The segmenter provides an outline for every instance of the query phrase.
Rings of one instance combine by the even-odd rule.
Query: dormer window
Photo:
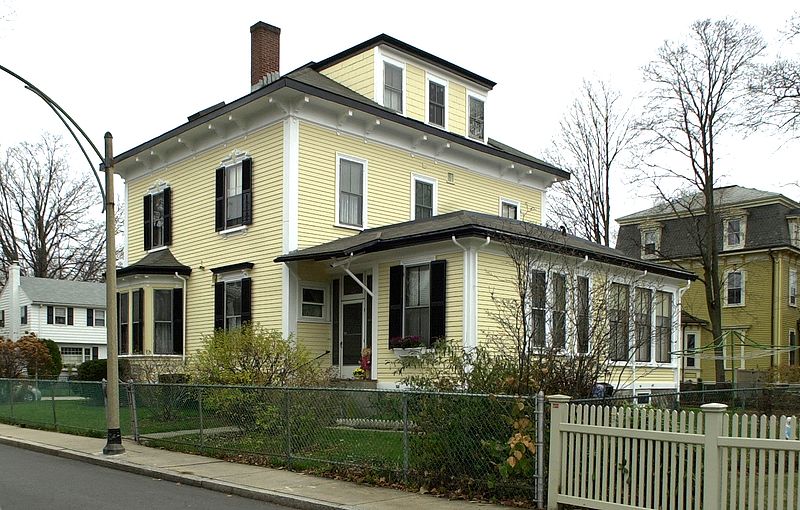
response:
[[[658,258],[660,250],[660,235],[661,233],[660,228],[656,227],[641,228],[641,258],[645,259],[652,258]]]
[[[746,226],[745,219],[742,215],[737,217],[731,217],[724,220],[724,244],[723,249],[727,250],[743,248],[745,243],[745,236]]]
[[[789,222],[789,227],[790,241],[793,246],[800,247],[800,218],[793,218],[788,220]]]
[[[428,123],[445,129],[446,115],[446,100],[447,94],[446,81],[429,76],[428,81]]]
[[[401,114],[403,113],[403,68],[390,62],[384,62],[384,89],[383,106]]]
[[[477,139],[483,141],[484,139],[484,112],[485,100],[482,98],[468,93],[468,134],[470,138]]]

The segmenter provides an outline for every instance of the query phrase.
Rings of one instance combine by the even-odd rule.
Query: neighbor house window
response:
[[[724,333],[723,356],[724,360],[723,364],[725,370],[729,370],[733,367],[739,369],[745,369],[745,331],[741,330],[729,330]]]
[[[789,287],[788,291],[789,295],[789,306],[797,306],[797,271],[793,269],[789,271]]]
[[[468,137],[480,140],[484,140],[484,101],[477,97],[468,94]]]
[[[566,275],[554,272],[551,276],[552,302],[551,321],[551,328],[552,346],[557,349],[564,349],[566,346],[566,306],[567,308],[566,298],[567,294],[566,289]]]
[[[686,333],[686,340],[685,344],[686,354],[685,352],[686,360],[686,368],[696,368],[696,359],[695,355],[697,347],[697,332],[691,331]]]
[[[725,279],[726,287],[726,304],[729,306],[736,306],[744,304],[744,273],[740,270],[728,272]]]
[[[252,162],[251,158],[244,158],[217,169],[216,174],[216,181],[215,230],[222,231],[244,225],[250,225],[252,221]]]
[[[576,319],[577,345],[579,353],[588,353],[589,347],[590,312],[589,305],[589,277],[578,276],[577,279],[577,294],[576,298],[577,304],[577,317]]]
[[[610,291],[609,314],[610,338],[610,353],[612,361],[627,361],[629,353],[629,286],[624,284],[616,283],[612,283]]]
[[[416,336],[420,338],[424,345],[430,345],[430,268],[428,264],[417,266],[405,267],[405,295],[404,318],[404,330],[405,336]]]
[[[660,238],[661,234],[660,229],[651,227],[641,230],[641,258],[656,258],[660,249]]]
[[[429,218],[435,215],[435,180],[418,177],[413,178],[414,189],[413,193],[414,199],[414,214],[413,219],[424,219]]]
[[[20,307],[20,322],[23,326],[28,324],[28,308],[26,305]]]
[[[661,363],[671,363],[671,357],[672,317],[672,294],[667,292],[660,291],[656,292],[655,309],[655,352],[656,362]]]
[[[301,319],[322,320],[327,319],[326,298],[326,291],[324,286],[312,284],[301,284],[300,294],[301,302]]]
[[[547,283],[547,277],[546,272],[535,270],[531,272],[531,303],[530,307],[531,321],[532,345],[535,347],[545,347],[546,341]]]
[[[87,326],[92,327],[105,327],[105,310],[101,309],[97,309],[87,308],[86,313],[86,322]]]
[[[171,244],[171,189],[167,187],[157,192],[149,193],[144,196],[143,210],[144,214],[143,224],[144,228],[144,249],[148,250],[165,246]]]
[[[388,62],[384,62],[384,97],[383,106],[392,110],[398,113],[403,113],[403,71],[402,67],[392,64]]]
[[[338,159],[339,174],[338,179],[338,224],[359,227],[364,227],[364,192],[365,162],[344,158],[342,157]]]
[[[0,327],[5,327],[5,310],[0,310]]]
[[[789,334],[789,362],[790,366],[800,365],[800,354],[798,351],[798,340],[796,331],[790,329]]]
[[[441,82],[433,79],[429,79],[428,84],[428,123],[444,128],[445,124],[446,86],[445,82]]]
[[[59,325],[63,325],[67,324],[67,307],[54,307],[54,323]]]
[[[75,347],[61,346],[60,351],[63,364],[69,366],[75,366],[79,365],[85,361],[92,359],[91,348],[83,347]]]
[[[651,348],[652,336],[652,290],[643,288],[635,288],[634,330],[636,347],[636,361],[641,362],[650,362],[652,358]]]
[[[737,217],[735,218],[729,218],[724,221],[724,249],[735,249],[744,247],[745,239],[745,221],[743,217]]]
[[[500,212],[500,216],[504,218],[515,219],[519,219],[519,203],[514,201],[509,200],[501,199]]]

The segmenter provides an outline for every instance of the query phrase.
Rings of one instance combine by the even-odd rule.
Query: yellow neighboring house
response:
[[[724,365],[728,382],[746,376],[741,371],[764,371],[781,364],[799,366],[798,335],[800,328],[800,310],[798,306],[798,272],[800,268],[800,204],[780,194],[737,186],[715,188],[715,202],[719,208],[720,223],[717,227],[719,243],[723,306],[722,312]],[[695,238],[695,219],[703,208],[699,194],[682,199],[695,207],[671,207],[664,204],[617,219],[620,225],[617,248],[631,256],[653,261],[673,264],[702,276],[703,271]],[[684,296],[682,323],[683,337],[682,360],[682,380],[715,382],[715,352],[702,282],[696,282]]]
[[[514,270],[501,239],[538,243],[544,253],[558,253],[558,262],[539,271],[539,295],[555,297],[539,309],[543,333],[573,347],[584,334],[565,326],[566,319],[591,306],[577,290],[597,272],[618,280],[618,288],[632,292],[625,282],[630,276],[664,295],[662,318],[671,325],[680,312],[679,291],[690,274],[645,261],[540,226],[545,190],[556,181],[570,178],[567,172],[487,137],[484,123],[494,82],[392,37],[381,35],[324,60],[279,75],[280,30],[260,21],[251,27],[251,92],[229,104],[222,103],[189,117],[188,122],[118,156],[115,167],[125,181],[126,219],[125,267],[119,270],[120,351],[123,356],[185,356],[199,348],[203,334],[253,321],[291,336],[349,379],[365,347],[371,348],[371,378],[381,386],[394,386],[396,378],[387,362],[397,358],[389,339],[418,336],[426,346],[442,337],[459,339],[469,348],[498,331],[494,318],[496,296],[515,296]],[[676,359],[644,360],[638,373],[647,387],[674,388],[678,382]],[[662,328],[659,341],[672,351],[680,338],[677,328]],[[615,329],[620,345],[627,345],[632,327],[624,313]],[[570,260],[582,272],[568,277],[558,266]]]

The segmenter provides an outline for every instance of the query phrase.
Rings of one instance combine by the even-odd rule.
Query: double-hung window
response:
[[[797,332],[794,330],[789,330],[789,362],[790,366],[800,365],[800,352],[798,352],[798,343]]]
[[[405,268],[405,293],[404,316],[404,328],[405,336],[418,336],[424,345],[430,345],[430,266],[426,265],[414,266]]]
[[[724,332],[723,355],[723,365],[725,370],[738,369],[745,369],[745,354],[746,332],[743,330],[729,330]]]
[[[167,187],[157,191],[146,194],[143,199],[144,223],[144,249],[149,250],[170,245],[172,241],[171,212],[171,188]]]
[[[627,361],[629,353],[629,286],[624,284],[616,283],[612,283],[610,291],[609,313],[610,341],[610,356],[613,361]]]
[[[652,290],[636,287],[635,294],[634,328],[636,347],[636,362],[650,362],[652,359],[651,347],[652,333]]]
[[[343,157],[339,157],[338,162],[338,223],[345,226],[364,227],[365,181],[365,162]]]
[[[671,363],[671,357],[672,317],[672,294],[667,292],[657,291],[655,302],[655,318],[656,322],[655,327],[655,355],[657,363]]]
[[[326,287],[318,284],[301,284],[300,297],[300,312],[301,319],[313,321],[322,321],[327,320],[327,312]]]
[[[24,305],[20,307],[20,324],[25,325],[29,324],[28,323],[28,309],[27,305]]]
[[[531,293],[530,315],[531,339],[532,346],[542,348],[546,346],[546,325],[547,303],[547,275],[545,271],[533,270],[531,273],[530,283]]]
[[[552,300],[551,321],[551,328],[552,346],[557,349],[564,349],[566,346],[566,318],[567,296],[566,275],[559,273],[553,273],[551,276]]]
[[[740,270],[727,272],[725,283],[726,289],[725,296],[726,294],[726,304],[729,306],[738,306],[744,304],[744,273]]]
[[[392,110],[398,113],[403,113],[403,68],[388,62],[384,62],[384,97],[383,106]]]
[[[216,180],[215,231],[221,231],[252,224],[252,159],[239,157],[230,160],[216,171]]]
[[[576,279],[576,288],[577,314],[576,321],[577,347],[579,353],[588,353],[589,347],[590,314],[589,301],[589,278],[584,276],[578,276]]]
[[[500,216],[504,218],[515,219],[519,219],[519,203],[511,200],[501,199],[500,210]]]
[[[105,309],[97,309],[87,308],[86,313],[86,322],[87,326],[94,327],[105,327]]]
[[[477,139],[482,141],[484,138],[484,110],[485,104],[484,100],[472,95],[468,95],[468,135],[470,138]]]
[[[232,330],[242,325],[242,293],[241,280],[224,282],[225,293],[224,310],[225,315],[224,322],[226,330]]]
[[[154,346],[153,350],[154,354],[173,354],[173,316],[172,318],[173,305],[172,300],[173,294],[171,289],[155,289],[153,292],[153,309],[154,331]]]
[[[685,337],[685,347],[686,351],[685,356],[685,364],[687,368],[696,368],[696,361],[697,339],[698,333],[695,331],[687,331]]]
[[[430,218],[436,214],[435,207],[435,194],[436,180],[425,178],[415,176],[412,180],[413,184],[413,219],[417,220]]]
[[[438,339],[445,337],[446,268],[446,260],[437,260],[429,263],[390,267],[389,304],[389,340],[406,337],[418,337],[424,346],[429,346]]]
[[[444,128],[445,126],[446,98],[446,87],[445,82],[429,78],[428,83],[428,122],[433,125]]]
[[[723,248],[727,250],[730,249],[734,249],[743,248],[745,244],[745,217],[732,217],[724,220],[724,227]]]
[[[54,307],[54,323],[60,325],[67,325],[67,307]]]
[[[791,269],[789,272],[789,278],[788,299],[789,305],[793,307],[797,307],[797,270]]]
[[[118,329],[118,350],[121,355],[129,354],[129,301],[129,292],[118,293]]]

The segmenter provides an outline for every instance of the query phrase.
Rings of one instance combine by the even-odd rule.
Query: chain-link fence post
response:
[[[9,390],[11,409],[11,416],[12,422],[15,418],[14,399],[14,397],[15,389],[14,380],[10,380],[9,383]]]
[[[286,434],[286,460],[288,466],[291,462],[292,454],[292,429],[291,425],[290,402],[290,392],[288,388],[285,391],[284,419]]]
[[[139,443],[140,439],[136,400],[135,391],[133,380],[129,380],[127,384],[128,397],[131,417],[132,428],[134,441]]]
[[[544,394],[541,390],[536,396],[536,440],[536,456],[537,468],[535,484],[536,484],[536,496],[535,500],[537,504],[538,509],[544,509],[544,474],[545,458],[544,435],[544,427],[545,415],[544,406],[545,398]]]
[[[203,404],[203,386],[198,389],[198,398],[199,420],[199,427],[200,445],[200,449],[201,453],[204,453],[204,427]]]
[[[50,386],[51,400],[52,405],[53,425],[57,431],[57,419],[56,410],[55,391],[57,382],[53,382]]]
[[[403,410],[403,482],[407,483],[409,467],[409,450],[408,431],[409,427],[408,416],[408,392],[403,392],[402,402]]]

